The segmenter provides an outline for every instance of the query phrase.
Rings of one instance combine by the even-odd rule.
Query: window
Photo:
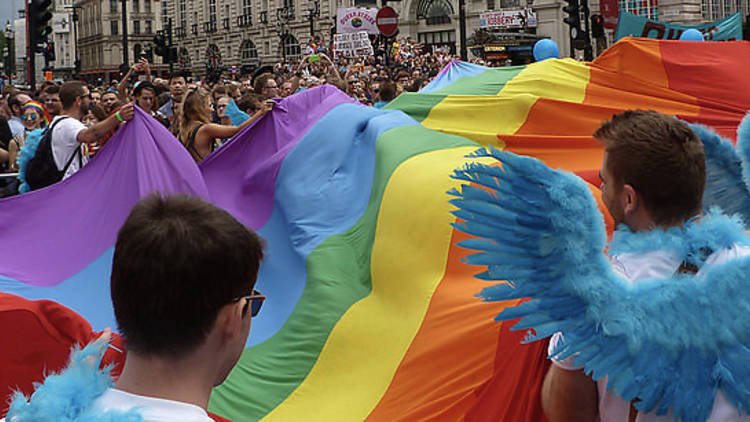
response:
[[[152,6],[151,1],[153,0],[144,0],[145,12],[147,13],[151,13],[152,11]],[[163,0],[162,0],[165,4],[167,2]]]
[[[264,54],[266,55],[270,55],[270,43],[269,41],[265,41],[264,44]]]
[[[494,10],[495,8],[495,1],[493,0],[487,0],[487,10]]]
[[[257,62],[258,54],[257,50],[254,44],[251,40],[245,40],[240,47],[241,60],[243,64],[252,64],[255,60]]]
[[[153,33],[152,26],[152,21],[148,20],[146,21],[145,22],[145,31],[148,35],[149,34]]]
[[[140,1],[138,0],[133,0],[133,7],[132,11],[135,13],[138,13],[140,9]]]
[[[261,10],[264,11],[268,11],[269,3],[268,5],[268,0],[261,0]]]
[[[301,49],[299,43],[295,37],[291,35],[287,35],[282,41],[282,56],[286,59],[292,59],[301,57]]]
[[[161,3],[161,9],[162,29],[166,29],[168,25],[169,19],[167,4],[167,0],[162,0]],[[183,26],[184,28],[184,23]]]
[[[250,16],[252,13],[252,0],[243,0],[242,7],[242,15],[246,16]]]
[[[140,34],[140,21],[138,20],[134,20],[133,23],[133,33],[136,34]]]
[[[118,35],[118,21],[114,20],[110,21],[110,35]]]
[[[140,44],[135,44],[133,48],[133,59],[134,61],[138,61],[140,57],[139,57],[142,51],[142,48]]]
[[[186,7],[186,0],[179,0],[179,8],[180,26],[183,28],[187,28]],[[162,0],[165,4],[167,2],[163,0]]]
[[[209,22],[211,22],[214,26],[216,23],[217,19],[216,0],[209,0]]]
[[[110,13],[117,13],[118,9],[118,0],[110,0]]]
[[[619,0],[619,9],[630,13],[653,19],[658,19],[658,0]]]

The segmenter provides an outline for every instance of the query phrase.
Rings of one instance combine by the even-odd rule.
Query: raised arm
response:
[[[238,126],[225,125],[210,123],[204,125],[200,128],[196,138],[206,139],[208,140],[216,138],[230,138],[250,124],[260,118],[273,108],[274,101],[268,99],[257,112]]]
[[[78,133],[77,138],[78,142],[85,143],[92,143],[97,141],[100,139],[111,130],[115,129],[121,121],[127,121],[132,119],[134,115],[134,107],[132,103],[128,103],[120,108],[118,112],[108,117],[104,120],[91,127],[81,131]]]

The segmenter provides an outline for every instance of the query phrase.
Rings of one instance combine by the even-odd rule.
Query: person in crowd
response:
[[[56,85],[50,85],[45,88],[43,92],[44,96],[42,97],[43,103],[45,109],[49,115],[53,118],[59,115],[62,111],[62,106],[59,95],[60,87]]]
[[[240,110],[246,113],[251,115],[257,112],[262,107],[263,101],[262,97],[253,93],[242,94],[242,96],[236,104]]]
[[[186,86],[186,76],[180,72],[175,72],[170,75],[168,83],[169,85],[170,97],[169,101],[159,108],[159,112],[164,116],[165,116],[170,123],[170,125],[174,122],[176,114],[175,112],[179,111],[180,105]]]
[[[213,123],[218,123],[222,125],[231,125],[232,123],[231,118],[226,115],[226,109],[229,104],[230,100],[229,96],[223,96],[225,97],[220,97],[217,101],[215,105],[215,112],[219,120]]]
[[[135,104],[145,111],[154,118],[168,128],[169,126],[169,121],[158,110],[156,94],[156,90],[153,84],[147,81],[140,81],[135,87],[133,91],[133,96]]]
[[[251,78],[247,77],[241,79],[241,91],[243,95],[247,93],[251,93],[254,92],[253,86]]]
[[[200,162],[217,147],[217,139],[230,138],[242,129],[259,118],[272,109],[273,101],[268,99],[259,110],[243,123],[237,126],[210,123],[211,110],[210,105],[210,94],[202,88],[188,90],[184,98],[179,127],[178,139],[188,150],[196,162]]]
[[[90,108],[90,94],[87,86],[79,81],[68,81],[60,88],[60,97],[63,109],[62,114],[54,118],[50,125],[56,125],[52,129],[51,142],[53,157],[58,170],[64,171],[63,179],[69,177],[79,170],[88,161],[88,157],[83,153],[82,144],[90,144],[98,141],[108,132],[116,128],[119,123],[132,119],[134,115],[133,104],[127,104],[114,114],[99,123],[88,128],[80,121]]]
[[[66,369],[66,378],[78,381],[65,385],[44,384],[49,389],[66,389],[64,399],[53,394],[33,394],[26,405],[38,409],[56,409],[45,400],[64,400],[69,420],[119,420],[213,422],[207,410],[212,390],[224,381],[241,356],[250,332],[252,318],[258,315],[266,297],[255,288],[264,247],[260,237],[225,211],[193,196],[152,193],[135,205],[118,233],[115,243],[110,280],[110,296],[116,322],[127,352],[121,374],[111,387],[85,383],[100,379],[95,351],[104,349],[113,334],[108,329],[87,350],[93,350],[92,359]],[[7,422],[22,422],[12,410]],[[63,407],[58,401],[54,406]]]
[[[44,109],[41,104],[35,101],[30,101],[24,106],[22,118],[25,130],[23,134],[10,140],[8,144],[8,157],[9,169],[12,171],[18,171],[17,158],[19,153],[25,142],[26,138],[30,132],[46,127],[48,121]]]
[[[263,74],[256,78],[254,86],[254,92],[260,94],[264,99],[268,99],[277,98],[279,95],[278,86],[277,82],[272,74]]]
[[[101,100],[101,94],[98,89],[94,88],[95,89],[91,89],[91,104],[94,105],[99,105]]]
[[[135,63],[131,66],[126,74],[117,86],[117,95],[120,100],[127,101],[129,97],[128,94],[128,86],[132,75],[137,75],[141,73],[145,74],[145,80],[149,82],[151,81],[151,76],[150,65],[147,59],[142,57]]]
[[[115,90],[108,90],[102,94],[101,99],[101,105],[104,110],[108,113],[113,109],[113,106],[118,99]]]
[[[378,101],[374,103],[374,107],[379,109],[384,107],[386,105],[396,97],[396,84],[390,81],[384,81],[379,84],[379,88]]]
[[[241,88],[240,90],[241,85],[240,85],[235,82],[228,85],[227,88],[229,96],[236,102],[237,102],[242,95]]]
[[[690,220],[700,225],[704,188],[706,184],[706,167],[702,141],[683,121],[652,111],[635,110],[616,114],[592,135],[603,144],[605,149],[600,175],[602,200],[617,226],[626,226],[631,232],[643,234],[658,228],[666,230],[681,227]],[[631,403],[625,401],[612,390],[606,389],[607,377],[595,381],[575,364],[576,355],[563,359],[554,358],[545,378],[542,391],[542,405],[548,421],[609,421],[618,422],[636,421],[670,422],[676,420],[674,415],[640,414]],[[667,279],[677,274],[700,277],[710,267],[750,255],[750,248],[736,244],[732,246],[706,250],[701,268],[690,264],[668,249],[655,248],[647,252],[624,253],[610,257],[613,270],[632,284],[655,279]],[[732,407],[722,393],[718,390],[710,421],[750,421],[750,416]],[[550,354],[560,342],[565,342],[564,334],[556,333],[550,341]],[[685,246],[685,250],[702,250],[692,246]]]
[[[293,84],[291,80],[288,80],[283,83],[282,82],[280,93],[281,97],[285,98],[293,94],[294,92],[293,88]]]
[[[27,94],[21,91],[17,91],[9,96],[8,101],[8,105],[11,111],[12,116],[8,123],[11,129],[13,138],[23,135],[25,129],[21,118],[23,114],[23,106],[31,100],[31,97]]]

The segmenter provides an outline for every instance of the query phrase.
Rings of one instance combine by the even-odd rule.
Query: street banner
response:
[[[616,29],[617,27],[619,15],[619,7],[618,0],[600,0],[600,12],[603,18],[603,26],[608,29]]]
[[[480,14],[480,28],[512,28],[533,27],[537,27],[537,14],[530,9],[517,9],[515,10],[511,10],[484,12]]]
[[[337,34],[352,33],[363,31],[369,34],[379,34],[380,32],[377,27],[376,16],[378,12],[378,8],[346,8],[342,7],[337,9],[337,15],[336,19],[337,23],[336,30]]]
[[[334,57],[340,57],[349,58],[374,55],[374,51],[368,35],[366,31],[359,31],[361,32],[346,34],[334,34]]]
[[[657,21],[622,11],[619,18],[616,34],[616,40],[629,36],[658,39],[668,39],[677,40],[684,31],[688,29],[696,29],[702,33],[706,41],[730,41],[742,39],[742,18],[740,13],[734,14],[726,18],[711,23],[700,25],[681,25]]]

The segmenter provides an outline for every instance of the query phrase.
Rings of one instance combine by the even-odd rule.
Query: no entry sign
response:
[[[395,34],[398,28],[398,15],[394,9],[388,6],[384,6],[377,13],[376,18],[376,22],[378,30],[385,36],[389,37]]]

